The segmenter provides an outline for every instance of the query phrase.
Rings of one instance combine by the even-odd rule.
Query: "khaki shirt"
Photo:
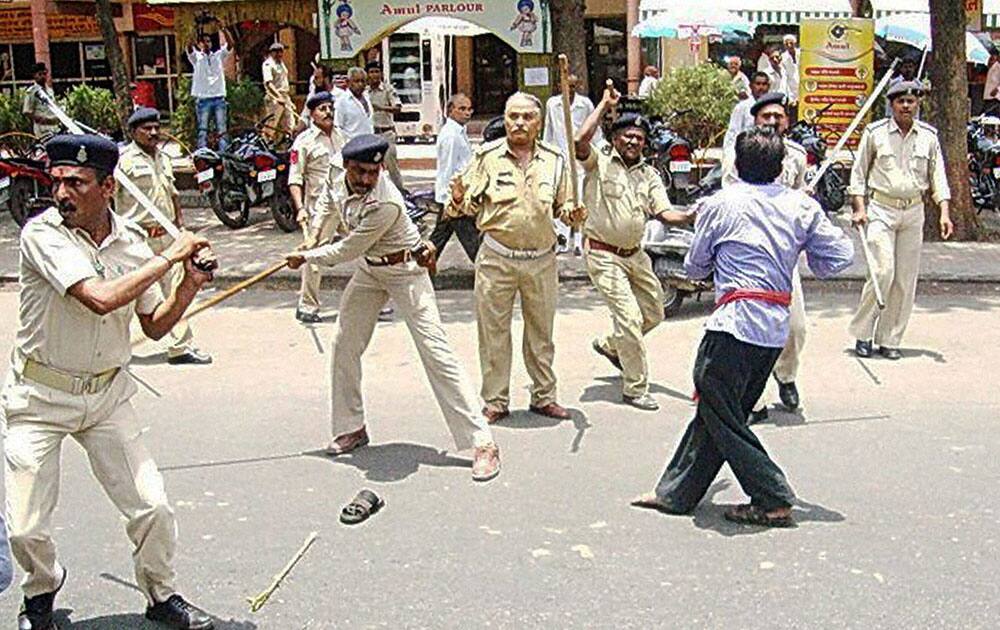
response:
[[[793,189],[802,189],[805,184],[805,174],[808,167],[806,150],[796,142],[785,138],[784,143],[786,151],[782,171],[777,182]],[[731,146],[723,152],[723,186],[728,186],[741,181],[737,173],[735,162],[735,146]]]
[[[389,83],[382,82],[377,89],[368,88],[369,101],[373,107],[372,120],[373,124],[378,132],[381,128],[394,128],[394,122],[392,113],[377,110],[377,107],[393,108],[400,104],[399,100],[394,89]]]
[[[119,277],[137,269],[152,257],[153,253],[145,241],[145,233],[134,223],[111,213],[112,231],[102,244],[95,244],[83,230],[68,227],[57,210],[51,207],[26,225],[20,236],[20,256],[19,281],[21,286],[18,329],[16,334],[13,367],[20,374],[26,357],[56,369],[76,374],[95,374],[127,364],[131,357],[129,325],[134,313],[151,314],[164,298],[157,284],[151,285],[135,302],[103,316],[96,314],[66,292],[73,286],[84,279],[99,277],[109,279]]]
[[[420,243],[420,234],[405,212],[405,204],[401,194],[388,178],[387,172],[383,171],[376,186],[368,194],[360,195],[351,193],[348,189],[343,169],[334,163],[327,184],[324,188],[317,203],[317,213],[313,220],[313,225],[317,230],[325,221],[327,216],[336,215],[338,232],[346,235],[342,240],[302,253],[307,260],[325,265],[333,266],[362,256],[377,258],[405,250],[411,250]]]
[[[116,169],[121,171],[138,187],[169,220],[176,221],[175,208],[172,200],[177,193],[175,186],[171,160],[165,152],[158,150],[154,156],[149,155],[133,141],[122,150]],[[115,204],[115,212],[137,223],[144,228],[158,227],[159,223],[149,214],[129,192],[119,185],[116,193]]]
[[[49,104],[37,94],[44,89],[35,82],[25,92],[24,100],[22,106],[22,113],[26,115],[31,114],[36,114],[51,119],[56,119],[55,113]],[[40,124],[32,121],[34,135],[41,136],[50,133],[57,133],[60,129],[60,123],[48,124]],[[55,96],[51,89],[45,87],[44,91],[54,102]]]
[[[623,249],[631,249],[639,246],[643,236],[647,219],[672,208],[663,182],[656,169],[642,161],[632,166],[627,166],[619,154],[610,143],[602,143],[601,147],[593,144],[588,158],[582,162],[585,173],[583,188],[584,205],[588,208],[588,216],[583,230],[586,236]]]
[[[867,126],[862,135],[851,173],[850,184],[847,191],[849,195],[864,196],[870,189],[896,199],[915,199],[921,197],[924,191],[929,189],[936,204],[950,199],[950,191],[946,175],[944,161],[936,129],[917,119],[904,137],[894,118],[879,121]]]
[[[460,176],[467,190],[462,204],[456,207],[450,201],[446,213],[451,216],[477,216],[477,226],[481,233],[489,235],[502,245],[511,249],[540,250],[553,247],[557,240],[552,218],[560,218],[568,223],[568,215],[572,208],[568,177],[564,159],[556,147],[536,141],[533,155],[525,168],[521,169],[505,138],[481,146],[466,169]]]
[[[297,185],[303,187],[303,208],[311,217],[314,206],[330,173],[331,157],[339,153],[345,143],[343,135],[334,127],[328,135],[315,125],[311,126],[297,136],[291,148],[288,181],[288,185]]]
[[[266,89],[266,85],[270,83],[275,91],[284,96],[288,96],[290,89],[288,75],[288,70],[283,62],[277,62],[269,55],[262,64],[262,79],[265,86],[265,90],[266,96],[271,97],[270,92]]]

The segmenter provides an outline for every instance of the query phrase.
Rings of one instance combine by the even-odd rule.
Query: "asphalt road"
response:
[[[191,599],[218,615],[227,629],[269,629],[401,627],[604,628],[696,627],[719,628],[993,628],[1000,614],[997,493],[1000,401],[991,356],[1000,343],[1000,291],[982,284],[920,296],[901,362],[855,360],[845,330],[856,293],[809,291],[809,335],[800,383],[805,407],[800,415],[772,410],[772,420],[757,431],[800,495],[797,529],[768,531],[731,525],[722,519],[723,506],[744,499],[727,469],[692,517],[670,517],[628,507],[628,498],[652,487],[692,412],[690,370],[705,308],[694,303],[650,335],[653,393],[663,406],[659,414],[642,413],[618,404],[619,380],[608,364],[589,349],[589,338],[609,325],[605,311],[589,287],[563,287],[556,331],[560,401],[575,410],[572,422],[557,423],[519,410],[496,431],[504,465],[500,477],[485,486],[472,483],[467,455],[449,452],[449,438],[402,322],[380,324],[366,358],[365,388],[372,446],[333,461],[319,454],[328,436],[326,369],[331,322],[310,329],[294,324],[292,292],[252,291],[196,319],[195,338],[217,359],[213,367],[169,367],[147,346],[132,370],[160,394],[142,390],[135,399],[179,519],[178,584]],[[142,628],[142,597],[133,589],[130,547],[119,517],[89,473],[80,447],[66,441],[55,533],[70,579],[57,602],[65,628]],[[468,370],[479,379],[471,292],[443,292],[439,297],[451,339]],[[363,486],[385,497],[387,508],[359,527],[340,526],[338,510]],[[262,610],[252,615],[244,598],[263,591],[312,530],[320,537]],[[0,347],[11,344],[18,295],[7,288],[0,297]],[[514,409],[527,406],[527,379],[517,355],[513,380]],[[0,598],[0,623],[13,627],[20,593],[14,588]]]

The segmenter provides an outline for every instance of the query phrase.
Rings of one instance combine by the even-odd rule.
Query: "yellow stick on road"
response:
[[[250,606],[250,612],[258,612],[265,604],[281,583],[318,537],[318,532],[313,531],[308,536],[298,551],[285,566],[281,572],[274,576],[269,587],[254,598],[246,598]]]

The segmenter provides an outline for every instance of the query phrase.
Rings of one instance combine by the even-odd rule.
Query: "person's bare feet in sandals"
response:
[[[744,504],[730,507],[724,513],[724,518],[729,521],[742,524],[765,527],[774,527],[787,528],[795,526],[791,507],[787,507],[766,511],[758,506],[751,504]]]
[[[666,514],[675,515],[680,515],[685,514],[662,501],[654,492],[650,492],[639,495],[630,501],[630,506],[646,509],[652,509]]]

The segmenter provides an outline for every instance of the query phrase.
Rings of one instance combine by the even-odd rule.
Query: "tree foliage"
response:
[[[21,112],[24,95],[24,90],[18,89],[14,94],[0,93],[0,134],[18,131],[31,133],[32,127],[30,120]]]
[[[228,129],[232,131],[251,126],[258,121],[264,102],[264,94],[262,88],[250,79],[244,79],[237,81],[227,81]],[[191,78],[186,76],[180,79],[175,99],[175,109],[171,117],[171,133],[192,150],[195,146],[197,127],[195,102],[190,93]]]
[[[70,117],[98,131],[114,137],[120,137],[119,116],[115,96],[110,90],[92,87],[85,84],[78,84],[69,89],[60,100],[61,106]]]
[[[730,115],[737,101],[737,94],[726,72],[712,63],[704,63],[696,66],[680,67],[671,69],[644,103],[646,114],[650,116],[659,116],[666,120],[675,112],[682,111],[686,113],[675,118],[671,127],[698,147],[706,147],[715,143],[727,127]]]

